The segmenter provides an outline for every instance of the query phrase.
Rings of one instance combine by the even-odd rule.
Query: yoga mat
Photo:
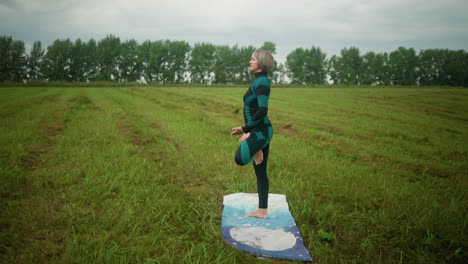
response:
[[[242,216],[258,209],[258,194],[246,193],[237,193],[226,195],[223,200],[224,208],[222,218],[222,231],[223,239],[229,244],[251,254],[265,258],[274,258],[304,261],[312,261],[311,257],[304,245],[302,237],[289,210],[285,195],[279,194],[269,194],[268,205],[268,219],[250,218],[245,218]]]

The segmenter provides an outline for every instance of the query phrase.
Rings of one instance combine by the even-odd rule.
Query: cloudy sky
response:
[[[339,53],[342,48],[353,46],[358,47],[363,54],[368,51],[387,52],[395,50],[400,46],[411,47],[417,50],[433,48],[463,49],[468,50],[468,0],[271,0],[267,1],[261,0],[114,0],[0,0],[0,35],[11,36],[15,39],[24,41],[29,48],[37,39],[46,47],[55,40],[64,38],[88,40],[92,38],[99,40],[110,34],[120,37],[122,41],[134,39],[141,43],[146,40],[184,40],[192,44],[199,42],[206,42],[218,45],[232,45],[260,47],[264,41],[272,41],[277,45],[277,60],[283,62],[287,54],[296,48],[318,46],[329,56]]]

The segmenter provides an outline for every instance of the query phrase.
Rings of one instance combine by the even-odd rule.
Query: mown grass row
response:
[[[221,239],[220,228],[223,195],[235,192],[256,192],[255,179],[252,167],[237,167],[232,160],[238,141],[229,135],[231,127],[242,124],[242,96],[246,89],[220,88],[46,88],[0,89],[2,110],[1,160],[2,204],[1,222],[0,253],[6,262],[119,263],[247,263],[260,261],[225,244]],[[301,89],[273,89],[269,114],[275,129],[269,165],[271,192],[287,194],[291,211],[316,263],[433,263],[462,261],[466,257],[467,145],[468,125],[466,121],[468,94],[464,89]]]

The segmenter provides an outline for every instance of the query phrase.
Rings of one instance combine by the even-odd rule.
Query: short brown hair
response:
[[[265,72],[270,72],[274,65],[274,59],[270,51],[260,49],[253,52],[252,56],[256,58],[259,64],[260,69]]]

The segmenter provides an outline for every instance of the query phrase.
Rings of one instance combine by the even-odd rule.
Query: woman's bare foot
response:
[[[249,214],[242,216],[245,217],[254,217],[263,219],[267,219],[268,218],[268,214],[267,209],[259,208],[258,210]]]
[[[264,151],[260,150],[254,155],[254,161],[256,165],[258,165],[262,163],[263,161],[263,152]]]

